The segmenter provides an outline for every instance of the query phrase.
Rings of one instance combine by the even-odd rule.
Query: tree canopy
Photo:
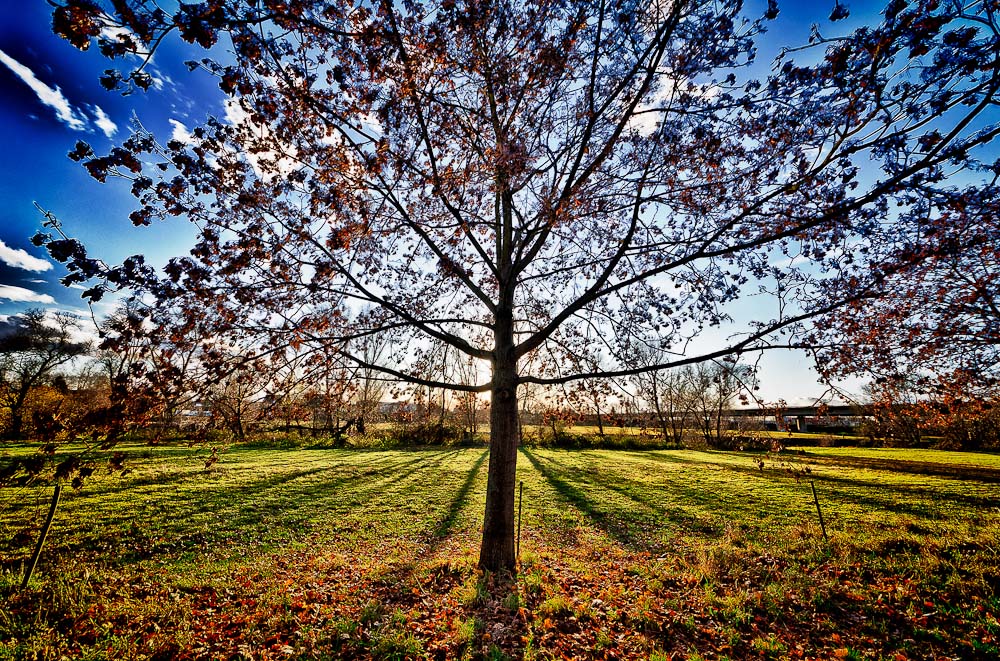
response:
[[[511,567],[518,386],[627,375],[779,346],[824,348],[831,313],[873,297],[927,259],[961,250],[942,228],[995,207],[997,164],[986,158],[1000,128],[991,118],[1000,72],[995,2],[889,2],[880,23],[833,37],[814,29],[809,45],[783,53],[765,78],[754,77],[755,44],[780,8],[771,1],[763,18],[746,17],[741,3],[524,0],[416,2],[283,1],[182,3],[172,16],[151,2],[114,2],[111,12],[88,0],[68,0],[55,8],[53,29],[83,49],[95,38],[104,56],[149,55],[173,32],[208,51],[189,67],[214,74],[228,99],[226,118],[210,116],[184,141],[161,142],[137,123],[132,136],[103,156],[82,142],[71,154],[97,179],[126,178],[138,202],[133,224],[182,215],[201,229],[195,248],[156,274],[138,257],[107,269],[61,232],[36,239],[70,267],[67,283],[96,279],[90,299],[127,284],[148,292],[187,329],[209,328],[215,337],[277,355],[289,347],[335,350],[340,359],[411,382],[491,395],[491,460],[481,564],[488,568]],[[421,354],[442,343],[489,367],[478,383],[440,381],[420,371]],[[727,341],[699,353],[687,349],[707,328],[744,320]],[[149,86],[141,65],[132,71],[110,70],[102,80],[110,89]],[[393,349],[371,364],[356,346],[373,336],[391,337]],[[755,309],[749,322],[731,310],[750,295]],[[636,361],[652,347],[663,361]],[[837,3],[831,19],[845,18],[846,8]]]
[[[79,319],[66,313],[47,314],[42,309],[30,309],[23,313],[0,322],[0,405],[9,410],[8,438],[20,439],[23,427],[26,402],[33,389],[53,379],[55,370],[90,350],[90,343],[79,335]]]

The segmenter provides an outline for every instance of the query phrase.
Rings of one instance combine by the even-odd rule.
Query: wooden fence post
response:
[[[517,537],[516,550],[516,557],[519,561],[520,555],[521,520],[523,497],[523,481],[520,481],[519,486],[518,511]]]
[[[818,515],[825,543],[829,543],[824,521],[820,505],[815,487],[814,481],[810,481],[812,492]]]
[[[41,531],[36,545],[25,572],[21,586],[22,590],[26,589],[29,582],[32,577],[41,553],[45,541],[53,522],[60,498],[62,486],[58,481],[55,486],[49,510]]]

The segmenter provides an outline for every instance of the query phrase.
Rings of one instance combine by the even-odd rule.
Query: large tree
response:
[[[135,259],[106,271],[78,243],[59,233],[37,239],[71,267],[69,282],[104,277],[89,292],[92,297],[123,284],[139,284],[181,313],[185,324],[208,324],[215,334],[271,351],[336,348],[342,358],[416,384],[491,395],[491,450],[480,565],[490,569],[514,567],[513,527],[518,387],[633,374],[776,346],[802,346],[810,321],[880,292],[887,278],[923,256],[911,247],[943,200],[962,200],[987,167],[979,161],[1000,130],[988,117],[1000,82],[1000,53],[994,2],[890,2],[879,23],[833,39],[815,31],[807,48],[783,54],[765,79],[755,81],[754,42],[779,9],[772,0],[761,20],[745,19],[740,1],[444,0],[438,3],[295,0],[210,0],[166,13],[153,2],[114,1],[109,12],[90,0],[66,0],[54,10],[54,29],[82,49],[96,39],[105,55],[148,54],[173,33],[208,50],[191,68],[215,74],[228,99],[226,118],[208,117],[186,142],[159,142],[141,126],[106,156],[81,143],[72,154],[101,182],[110,176],[128,178],[140,206],[130,217],[137,226],[174,214],[196,222],[201,233],[191,255],[172,260],[160,278]],[[442,343],[486,366],[481,384],[425,378],[419,370],[424,352]],[[703,352],[689,342],[710,327],[743,319],[730,307],[746,294],[759,294],[751,319]],[[358,337],[391,337],[393,348],[375,365],[350,349]],[[142,65],[137,70],[106,73],[107,87],[149,87]],[[633,358],[644,345],[667,353],[663,362],[638,364]],[[915,199],[907,192],[917,188],[942,193]],[[847,13],[838,2],[832,20]]]
[[[940,209],[918,229],[922,234],[909,238],[913,251],[922,257],[888,277],[884,295],[877,300],[854,303],[844,308],[815,334],[829,343],[839,337],[850,338],[837,351],[823,350],[823,366],[830,375],[861,374],[876,379],[879,385],[896,382],[874,390],[886,394],[903,385],[945,403],[971,399],[992,400],[1000,394],[1000,208],[996,185],[1000,167],[986,185],[977,190],[945,191],[914,189],[908,193],[917,201],[928,195],[927,207]]]
[[[6,432],[10,439],[21,439],[24,427],[24,418],[29,396],[38,387],[49,384],[55,375],[55,370],[90,350],[90,344],[80,331],[80,321],[77,317],[64,313],[49,314],[40,309],[29,309],[23,313],[0,322],[0,405],[9,410],[9,422]]]

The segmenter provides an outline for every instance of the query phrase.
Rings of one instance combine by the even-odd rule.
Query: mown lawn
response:
[[[259,449],[235,446],[207,471],[204,451],[184,447],[132,448],[129,474],[95,478],[65,497],[37,575],[27,592],[17,591],[20,572],[48,506],[49,488],[18,486],[0,489],[0,658],[170,659],[475,658],[739,659],[756,658],[986,659],[1000,657],[1000,455],[896,450],[811,449],[774,455],[689,451],[595,452],[522,449],[518,469],[524,488],[520,573],[513,581],[475,571],[488,456],[484,448],[383,451]],[[814,481],[830,538],[823,541],[809,482]],[[24,452],[24,448],[0,447],[0,454]]]

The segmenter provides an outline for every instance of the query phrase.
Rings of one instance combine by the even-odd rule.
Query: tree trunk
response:
[[[22,409],[11,407],[11,411],[10,426],[8,432],[9,439],[14,440],[20,440],[23,421]]]
[[[514,570],[516,561],[514,546],[515,519],[514,514],[518,430],[517,373],[512,320],[509,310],[505,318],[499,316],[496,329],[496,346],[493,362],[493,377],[491,393],[490,432],[490,458],[482,541],[479,567],[488,571]]]
[[[719,405],[716,412],[715,427],[715,431],[716,441],[720,447],[724,447],[723,436],[723,419],[724,405],[725,401],[720,397]]]
[[[10,425],[8,433],[11,440],[20,440],[23,430],[24,408],[30,388],[22,386],[17,393],[14,400],[10,406],[11,417],[10,420]]]
[[[673,440],[672,426],[668,430],[668,421],[663,411],[658,390],[658,385],[656,373],[654,371],[651,375],[652,400],[656,416],[663,436],[664,442],[669,442]]]
[[[603,438],[605,435],[601,410],[599,402],[599,397],[595,392],[594,397],[594,401],[596,413],[596,418],[599,434],[599,436]]]

